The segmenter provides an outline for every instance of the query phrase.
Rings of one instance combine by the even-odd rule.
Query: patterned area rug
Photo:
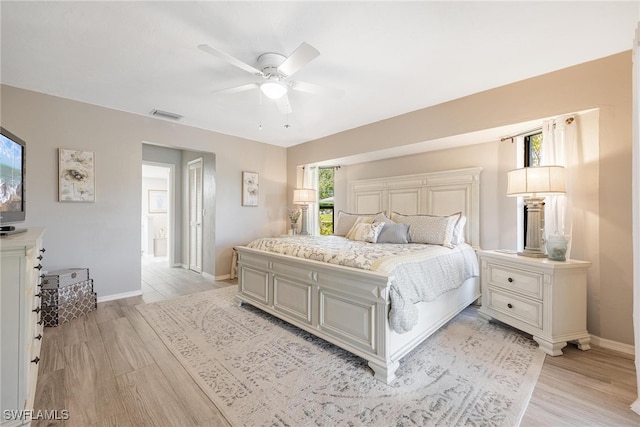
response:
[[[455,318],[401,360],[396,379],[390,386],[375,380],[365,361],[335,346],[247,305],[238,306],[234,298],[238,288],[234,286],[137,307],[154,330],[233,426],[372,425],[376,426],[437,425],[513,426],[518,425],[530,398],[544,360],[544,353],[538,350],[535,342],[512,330],[477,318],[473,309],[469,309]]]

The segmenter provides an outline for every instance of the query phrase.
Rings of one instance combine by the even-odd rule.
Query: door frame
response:
[[[198,273],[202,274],[203,270],[204,254],[204,235],[203,228],[204,216],[201,211],[200,217],[201,216],[199,233],[200,233],[199,251],[201,255],[199,270],[194,270],[191,268],[192,264],[191,243],[191,193],[192,189],[191,174],[191,166],[195,164],[200,164],[200,168],[199,183],[201,191],[200,192],[200,210],[204,209],[204,157],[200,157],[187,162],[187,183],[186,187],[187,191],[187,252],[187,269],[198,272]]]

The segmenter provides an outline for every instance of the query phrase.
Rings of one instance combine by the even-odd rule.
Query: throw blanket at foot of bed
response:
[[[466,279],[480,275],[475,250],[467,244],[461,244],[451,249],[436,245],[414,244],[389,244],[354,241],[338,236],[298,236],[294,237],[264,238],[253,241],[247,247],[259,250],[377,272],[393,277],[390,287],[391,310],[389,314],[389,324],[396,333],[407,333],[418,323],[418,311],[414,303],[433,301],[446,292],[460,287]]]

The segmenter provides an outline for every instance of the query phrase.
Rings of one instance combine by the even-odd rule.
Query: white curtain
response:
[[[317,166],[305,165],[303,175],[303,188],[312,189],[316,190],[316,200],[318,200],[319,176]],[[310,235],[319,235],[320,231],[319,220],[319,203],[313,203],[308,205],[307,230]]]
[[[516,250],[521,253],[524,249],[525,234],[524,223],[524,197],[517,197],[516,207],[517,205],[517,245]],[[516,168],[524,168],[524,136],[518,136],[515,138],[516,146]]]
[[[545,200],[545,231],[546,237],[555,234],[565,235],[569,240],[566,257],[570,258],[571,246],[572,220],[572,177],[575,166],[577,140],[575,116],[562,116],[552,120],[543,121],[543,135],[541,159],[541,165],[556,165],[565,167],[565,183],[567,192],[563,195],[547,196]]]

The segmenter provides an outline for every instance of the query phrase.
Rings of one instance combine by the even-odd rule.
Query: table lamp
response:
[[[526,243],[524,251],[517,254],[524,256],[540,258],[547,256],[542,248],[544,225],[544,196],[565,193],[564,166],[539,166],[537,167],[528,167],[512,170],[508,172],[507,196],[515,197],[522,196],[527,210]]]
[[[301,213],[302,221],[301,230],[300,235],[309,235],[307,228],[307,224],[308,204],[316,202],[316,191],[313,189],[301,188],[303,189],[295,189],[293,193],[293,204],[301,205],[302,215]]]

